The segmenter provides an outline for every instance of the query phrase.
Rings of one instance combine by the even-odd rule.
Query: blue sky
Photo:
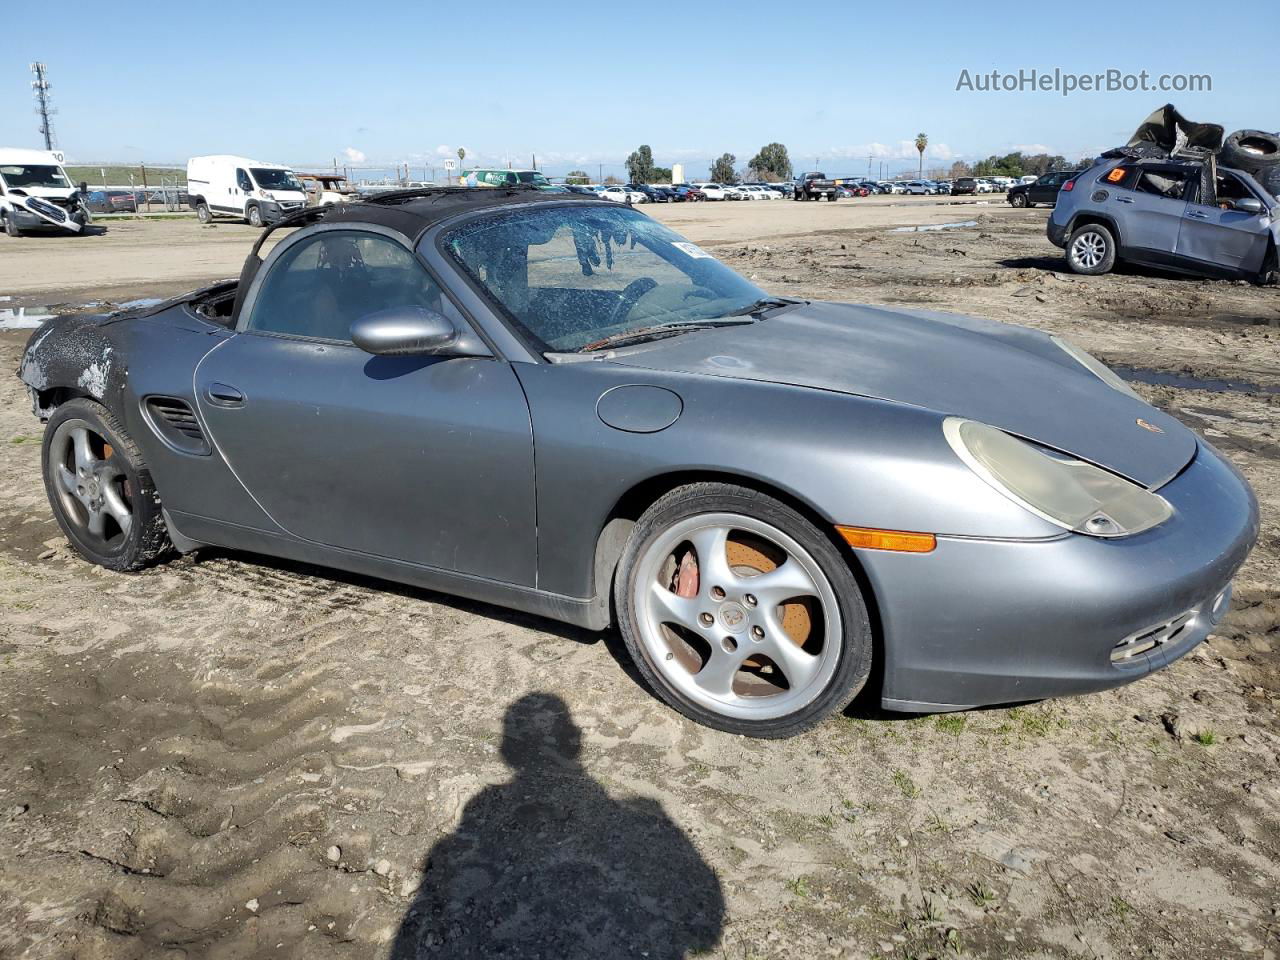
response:
[[[852,7],[743,2],[650,8],[648,14],[540,3],[333,2],[131,4],[128,18],[104,22],[100,3],[16,4],[5,10],[5,54],[0,60],[0,145],[39,146],[27,63],[46,61],[53,87],[57,141],[71,161],[183,161],[192,154],[226,152],[301,165],[408,162],[418,171],[462,145],[482,163],[528,165],[532,156],[553,175],[578,167],[616,173],[634,146],[649,142],[660,166],[682,161],[699,177],[711,157],[728,150],[745,162],[764,142],[783,141],[799,168],[816,162],[830,173],[881,171],[891,174],[914,166],[913,137],[922,129],[932,140],[926,159],[936,165],[1022,148],[1076,157],[1123,141],[1149,111],[1171,99],[1188,117],[1238,127],[1280,128],[1268,45],[1280,26],[1280,3],[1248,0],[1230,5],[1231,17],[1201,28],[1203,3],[1164,2],[1067,5],[922,3]],[[980,93],[955,90],[959,74],[1056,68],[1075,73],[1103,71],[1210,74],[1213,92]]]

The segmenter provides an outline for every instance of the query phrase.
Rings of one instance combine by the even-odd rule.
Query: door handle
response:
[[[240,390],[232,386],[218,382],[213,382],[206,389],[206,396],[210,403],[223,407],[237,407],[243,405],[245,398]]]
[[[1131,204],[1135,202],[1133,198],[1123,197],[1117,197],[1117,202]]]
[[[1189,218],[1201,220],[1206,220],[1210,219],[1208,214],[1196,211],[1187,214],[1188,219]]]

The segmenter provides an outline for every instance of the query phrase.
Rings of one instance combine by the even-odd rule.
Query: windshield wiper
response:
[[[592,352],[608,347],[627,345],[659,339],[701,329],[708,329],[725,326],[743,325],[756,322],[750,319],[732,319],[726,317],[698,320],[669,322],[617,333],[585,345],[578,349],[579,353]]]
[[[749,316],[755,316],[771,310],[804,304],[806,301],[800,299],[784,298],[765,296],[738,310],[725,315],[726,317]]]

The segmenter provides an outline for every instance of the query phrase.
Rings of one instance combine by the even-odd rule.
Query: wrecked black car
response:
[[[1105,152],[1093,166],[1063,184],[1047,226],[1048,240],[1065,250],[1069,268],[1080,274],[1104,274],[1122,260],[1191,274],[1274,283],[1280,230],[1280,136],[1252,130],[1237,131],[1224,140],[1222,126],[1188,122],[1169,104],[1148,117],[1125,146]]]

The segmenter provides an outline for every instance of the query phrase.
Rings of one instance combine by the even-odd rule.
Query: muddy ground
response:
[[[1169,670],[1115,692],[966,714],[912,718],[879,713],[868,701],[796,740],[759,743],[692,726],[649,695],[627,663],[619,639],[438,595],[255,557],[203,551],[134,576],[112,575],[79,561],[60,538],[39,483],[40,431],[15,377],[0,380],[0,956],[109,958],[176,957],[883,957],[1271,957],[1280,954],[1280,680],[1276,648],[1280,640],[1280,290],[1130,271],[1089,279],[1069,275],[1043,236],[1044,210],[872,208],[839,203],[826,221],[801,222],[777,204],[657,208],[656,213],[774,292],[972,312],[1064,333],[1107,361],[1138,370],[1137,391],[1204,434],[1244,470],[1262,502],[1262,539],[1237,580],[1234,608],[1215,637]],[[71,301],[91,288],[59,271],[23,281],[27,302]],[[25,333],[0,332],[0,369],[14,370]],[[905,234],[893,225],[975,219],[972,227]],[[111,288],[120,299],[157,292],[142,282]]]

